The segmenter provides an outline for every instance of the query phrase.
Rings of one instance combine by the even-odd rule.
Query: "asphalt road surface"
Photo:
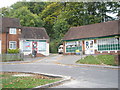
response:
[[[37,62],[22,64],[10,64],[2,65],[2,71],[20,72],[36,72],[45,73],[61,75],[70,76],[73,78],[70,82],[67,82],[61,85],[53,87],[54,88],[118,88],[118,70],[116,69],[103,68],[80,66],[76,66],[64,65],[69,61],[71,64],[73,63],[81,57],[77,56],[69,56],[55,55],[51,55],[53,56],[46,57],[42,59],[35,61]],[[64,64],[57,64],[57,62],[59,62],[66,63]]]

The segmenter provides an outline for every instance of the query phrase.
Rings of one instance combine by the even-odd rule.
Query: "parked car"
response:
[[[63,45],[60,45],[58,48],[58,52],[59,54],[63,54]]]

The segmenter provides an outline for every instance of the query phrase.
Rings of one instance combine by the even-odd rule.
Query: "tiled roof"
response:
[[[113,21],[109,21],[107,22],[99,23],[88,25],[75,27],[71,27],[64,37],[63,40],[68,40],[81,39],[85,38],[98,37],[108,36],[112,35],[116,35],[120,34],[120,20],[117,20]]]
[[[0,28],[2,32],[8,32],[8,28],[12,27],[13,28],[20,28],[21,27],[19,19],[15,18],[1,17],[0,20],[3,20],[1,21],[0,22]],[[2,24],[1,25],[1,23],[2,23]]]
[[[49,37],[45,29],[46,28],[34,27],[22,27],[22,31],[21,38],[24,39],[49,39]]]

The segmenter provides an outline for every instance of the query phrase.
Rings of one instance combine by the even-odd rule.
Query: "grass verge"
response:
[[[22,73],[2,73],[4,74],[0,73],[0,75],[2,78],[2,88],[32,88],[37,86],[44,85],[50,83],[55,82],[60,80],[60,78],[53,78],[41,75],[35,74],[37,75],[33,74],[33,76],[31,73],[31,76],[12,76],[14,75],[18,75]]]
[[[89,55],[91,56],[86,56],[86,57],[77,61],[76,62],[76,63],[85,64],[91,64],[104,65],[110,65],[115,66],[118,64],[115,64],[114,55],[99,55],[95,56]]]

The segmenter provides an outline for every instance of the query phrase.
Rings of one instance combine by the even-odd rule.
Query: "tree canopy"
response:
[[[4,17],[12,17],[19,18],[22,26],[26,26],[41,27],[45,27],[48,34],[53,41],[56,42],[55,40],[56,38],[59,42],[61,40],[70,27],[75,26],[79,26],[91,24],[103,22],[114,20],[118,19],[119,18],[112,17],[108,14],[110,13],[115,14],[116,12],[117,16],[120,16],[120,10],[119,12],[120,2],[35,2],[31,1],[33,2],[18,2],[14,4],[7,8],[6,7],[0,8],[2,9],[2,13],[0,15]]]

